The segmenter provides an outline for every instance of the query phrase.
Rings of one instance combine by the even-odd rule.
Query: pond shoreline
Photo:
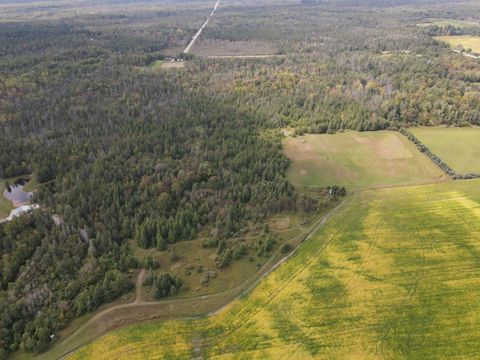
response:
[[[7,217],[0,218],[0,223],[8,222],[24,214],[29,214],[34,210],[40,207],[38,204],[31,204],[31,199],[33,195],[33,191],[27,192],[23,190],[26,185],[31,181],[29,178],[20,178],[15,180],[13,184],[6,183],[6,185],[2,195],[6,200],[11,202],[13,208]]]

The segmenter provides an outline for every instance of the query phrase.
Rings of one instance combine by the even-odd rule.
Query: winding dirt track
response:
[[[245,295],[258,285],[259,282],[295,254],[301,244],[311,238],[346,202],[344,200],[320,219],[316,223],[304,237],[290,253],[282,258],[262,274],[251,284],[242,290],[248,280],[234,288],[221,293],[215,293],[199,297],[157,301],[142,301],[142,286],[145,275],[145,268],[139,272],[136,282],[136,297],[134,301],[126,304],[121,304],[110,307],[98,313],[62,341],[64,343],[72,342],[71,348],[67,350],[62,354],[57,354],[54,358],[63,358],[92,340],[80,341],[75,345],[75,337],[82,338],[82,333],[86,331],[92,333],[96,333],[101,328],[99,336],[116,328],[137,322],[141,322],[151,319],[160,319],[163,317],[153,315],[147,316],[142,312],[157,306],[159,312],[174,308],[177,304],[197,302],[206,302],[210,299],[227,294],[233,290],[237,294],[232,298],[225,296],[229,298],[224,305],[213,311],[207,311],[206,313],[209,317],[219,312],[232,301]],[[39,359],[53,358],[49,351],[39,356]],[[138,313],[144,316],[143,318],[135,319]],[[180,316],[180,318],[194,318],[194,316]]]
[[[145,276],[145,269],[141,269],[141,270],[138,275],[136,283],[136,297],[134,303],[137,304],[141,303],[142,299],[142,288]]]

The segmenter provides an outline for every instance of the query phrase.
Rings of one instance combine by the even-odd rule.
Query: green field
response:
[[[201,245],[202,240],[185,241],[170,246],[168,251],[159,251],[155,249],[145,250],[131,244],[135,256],[140,262],[148,254],[154,257],[160,264],[159,272],[164,271],[181,276],[186,287],[178,296],[154,302],[150,286],[142,286],[141,297],[134,302],[123,301],[119,308],[117,303],[105,304],[104,308],[74,321],[57,336],[58,344],[49,351],[38,356],[39,360],[57,358],[80,346],[96,339],[107,332],[126,324],[156,320],[198,316],[203,316],[224,306],[235,299],[251,287],[267,272],[288,254],[281,251],[281,244],[288,242],[292,247],[296,247],[321,224],[324,218],[332,215],[326,211],[338,205],[338,200],[323,204],[321,211],[315,214],[279,213],[268,218],[267,223],[276,240],[275,246],[270,256],[261,258],[252,254],[253,262],[247,259],[238,260],[232,263],[228,269],[219,271],[214,264],[215,249],[204,249]],[[200,278],[209,270],[215,270],[218,275],[205,287],[201,286]],[[170,258],[170,249],[181,257],[173,262]],[[200,265],[204,267],[204,272],[198,274],[195,268]],[[186,270],[191,268],[191,274],[187,275]]]
[[[476,53],[480,53],[480,36],[458,35],[453,36],[438,36],[434,38],[447,43],[452,47],[462,46],[466,50],[470,49]]]
[[[5,189],[6,188],[5,183],[6,180],[0,180],[0,218],[8,216],[10,212],[13,208],[12,202],[4,197],[3,193]]]
[[[298,137],[290,137],[285,140],[284,149],[287,156],[293,161],[288,171],[288,178],[296,186],[302,186],[323,187],[331,185],[340,185],[345,186],[350,190],[362,188],[390,186],[394,185],[417,184],[439,181],[444,178],[443,173],[426,157],[422,154],[401,134],[389,131],[380,131],[376,132],[348,132],[331,135],[309,135]]]
[[[466,20],[454,19],[428,19],[430,20],[425,20],[424,22],[417,24],[417,26],[422,27],[426,27],[434,25],[442,27],[443,26],[451,26],[459,28],[472,27],[479,27],[480,23],[475,21]]]
[[[364,191],[351,196],[326,226],[301,246],[296,254],[267,277],[250,294],[210,317],[162,322],[131,326],[112,332],[73,354],[74,359],[208,358],[217,356],[221,358],[262,359],[316,358],[409,359],[470,358],[480,353],[480,308],[477,301],[480,296],[480,181],[475,180],[440,184]]]
[[[480,128],[412,128],[408,129],[435,154],[438,156],[453,169],[459,173],[468,173],[475,172],[480,173]]]

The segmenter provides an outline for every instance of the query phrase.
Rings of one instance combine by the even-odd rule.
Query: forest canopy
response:
[[[191,55],[184,68],[170,71],[152,69],[151,63],[172,58],[187,58],[180,52],[210,11],[211,3],[202,1],[121,3],[117,5],[87,1],[84,5],[62,4],[50,12],[42,6],[0,6],[0,180],[31,175],[42,184],[33,198],[43,209],[0,226],[0,358],[16,351],[43,351],[51,344],[51,336],[76,318],[132,290],[131,273],[141,265],[130,249],[132,241],[141,248],[166,250],[170,244],[197,238],[206,228],[212,237],[207,245],[217,246],[219,269],[246,252],[240,245],[229,249],[225,243],[251,224],[262,225],[268,215],[284,211],[308,212],[316,210],[316,201],[291,185],[285,177],[289,162],[282,152],[281,131],[287,128],[296,133],[331,133],[347,129],[363,131],[400,128],[407,125],[436,125],[459,126],[480,125],[480,63],[456,53],[431,37],[439,29],[416,26],[424,19],[445,16],[462,18],[478,10],[475,1],[452,13],[439,2],[409,1],[319,1],[244,1],[235,6],[225,5],[220,15],[206,27],[198,46],[268,44],[276,56],[258,59],[213,60]],[[182,280],[164,272],[151,280],[158,299],[180,292]],[[275,241],[269,237],[258,248],[258,253],[268,254]],[[61,227],[51,219],[54,213],[62,219]],[[98,4],[97,13],[90,14],[88,8]],[[286,253],[292,249],[286,245],[282,251]]]

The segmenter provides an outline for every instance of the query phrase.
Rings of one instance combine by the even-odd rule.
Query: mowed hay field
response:
[[[472,180],[420,186],[363,191],[349,196],[322,230],[301,245],[297,252],[267,277],[249,294],[210,317],[143,324],[123,328],[108,334],[70,356],[75,359],[161,359],[213,358],[264,359],[440,359],[450,357],[468,359],[480,356],[480,210],[480,181]]]
[[[331,135],[309,135],[285,138],[284,150],[287,157],[291,159],[292,163],[288,171],[288,178],[295,186],[324,187],[331,185],[339,185],[346,186],[348,190],[363,188],[426,183],[443,180],[445,177],[442,171],[435,165],[401,134],[393,131],[380,131],[376,132],[348,132]]]
[[[448,43],[451,47],[455,47],[461,45],[465,50],[470,49],[476,53],[480,53],[480,36],[458,35],[453,36],[438,36],[434,39]]]
[[[412,128],[408,130],[422,142],[435,154],[439,157],[458,173],[468,173],[475,172],[480,173],[480,128]]]

